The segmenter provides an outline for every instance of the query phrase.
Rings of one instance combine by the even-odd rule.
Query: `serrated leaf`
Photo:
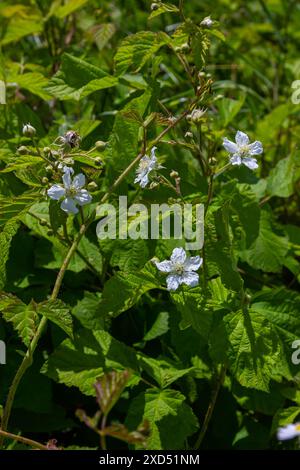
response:
[[[64,304],[61,300],[58,299],[54,300],[48,300],[37,304],[36,309],[37,313],[44,316],[48,319],[60,327],[64,331],[65,331],[68,336],[73,337],[73,324],[72,317],[69,310],[69,307]]]
[[[131,67],[137,72],[157,53],[160,48],[168,42],[168,37],[162,33],[155,33],[148,31],[142,31],[135,34],[131,35],[124,39],[115,56],[115,69],[118,76],[123,74]]]
[[[14,328],[26,346],[30,346],[29,345],[36,331],[38,324],[38,316],[36,310],[36,304],[32,301],[28,306],[24,303],[14,295],[2,292],[0,295],[0,310],[5,320],[12,323]]]
[[[278,334],[271,324],[262,314],[253,310],[247,312],[239,311],[226,315],[220,325],[215,329],[211,338],[212,344],[211,352],[213,357],[217,350],[221,351],[223,349],[228,361],[230,370],[236,380],[243,386],[267,392],[269,391],[269,385],[271,380],[279,381],[282,375],[290,377],[288,365],[284,352],[283,344]],[[223,361],[227,359],[219,357],[219,360]]]
[[[79,388],[83,394],[95,396],[95,390],[94,385],[97,379],[102,376],[105,371],[109,369],[120,370],[129,369],[138,371],[138,364],[134,350],[114,338],[108,333],[104,331],[99,331],[81,330],[74,335],[74,342],[69,339],[63,341],[60,345],[49,358],[42,368],[42,372],[57,382],[62,383],[69,387],[74,386]]]
[[[243,285],[242,279],[237,270],[237,261],[233,249],[232,242],[232,238],[229,231],[229,205],[225,205],[211,213],[208,213],[205,236],[205,245],[204,247],[207,258],[207,267],[209,278],[220,274],[223,285],[230,290],[239,291],[242,289]]]
[[[65,53],[62,57],[62,64],[60,69],[50,80],[45,90],[53,96],[62,100],[68,100],[70,99],[79,100],[84,97],[93,92],[113,86],[117,84],[118,80],[117,78],[109,75],[101,69],[81,59],[72,56],[72,55]]]
[[[143,294],[152,289],[161,287],[157,280],[152,269],[152,266],[148,265],[149,266],[137,273],[117,273],[105,284],[100,305],[101,310],[103,315],[108,316],[116,317],[136,304]],[[119,292],[116,297],[115,292]]]
[[[75,306],[72,310],[72,314],[79,320],[83,327],[93,330],[103,330],[105,326],[108,321],[108,319],[104,316],[100,307],[101,303],[101,294],[85,291],[82,299],[78,301]]]
[[[0,290],[4,288],[6,281],[6,264],[8,260],[10,248],[11,243],[14,236],[17,232],[20,224],[17,220],[13,220],[5,224],[0,234],[0,254],[1,252],[0,261]]]
[[[158,6],[158,8],[153,10],[150,15],[148,19],[152,19],[164,13],[174,13],[179,12],[179,11],[178,7],[169,3],[161,3],[161,2],[157,4]]]
[[[257,238],[251,246],[246,250],[240,252],[241,258],[245,261],[252,267],[267,272],[280,272],[289,248],[288,238],[277,234],[272,226],[271,216],[269,212],[263,209],[261,212],[259,234]]]
[[[0,170],[0,173],[7,173],[18,170],[23,168],[27,168],[28,166],[35,165],[41,163],[43,163],[43,159],[37,156],[33,156],[27,155],[29,156],[19,156],[15,162],[14,163],[10,163],[2,170]]]
[[[138,356],[140,364],[142,369],[150,375],[158,384],[161,388],[165,388],[169,386],[180,378],[188,374],[193,371],[194,367],[184,368],[180,364],[176,364],[175,362],[168,359],[162,358],[164,357],[152,358],[140,353]]]
[[[146,342],[157,338],[165,334],[169,329],[169,313],[163,311],[158,314],[158,315],[155,321],[151,327],[145,335],[142,341]]]
[[[168,389],[160,390],[151,389],[138,395],[131,403],[126,421],[127,426],[131,429],[135,429],[143,420],[147,420],[150,425],[150,436],[147,443],[147,449],[152,450],[157,450],[164,449],[168,450],[177,449],[183,449],[186,438],[192,434],[197,430],[198,424],[197,420],[190,407],[184,403],[185,398],[180,392]],[[170,433],[170,429],[176,429],[176,433]]]
[[[22,194],[22,195],[10,198],[0,198],[0,226],[5,224],[9,220],[14,218],[19,219],[23,214],[26,211],[36,202],[40,196],[40,193],[26,192]]]
[[[288,157],[279,161],[276,165],[271,171],[267,179],[267,191],[268,195],[273,196],[283,197],[285,198],[290,196],[293,194],[294,186],[296,164],[295,159],[293,154]]]

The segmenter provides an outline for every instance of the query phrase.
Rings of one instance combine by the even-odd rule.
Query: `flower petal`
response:
[[[258,155],[262,153],[263,153],[263,147],[261,142],[260,141],[256,141],[249,145],[249,154],[252,155]]]
[[[280,440],[288,440],[300,435],[300,431],[297,430],[295,424],[289,424],[289,425],[279,428],[277,432],[277,438]]]
[[[184,269],[187,271],[195,271],[199,269],[203,262],[203,260],[200,256],[197,256],[193,257],[187,258],[184,264]]]
[[[155,265],[159,271],[167,273],[171,272],[172,270],[173,265],[171,261],[167,260],[160,262],[155,262]]]
[[[151,160],[153,157],[156,158],[155,152],[157,149],[157,148],[155,145],[153,148],[152,146],[151,153]]]
[[[92,197],[86,189],[80,189],[74,197],[74,200],[81,206],[82,206],[91,202],[92,201]]]
[[[236,142],[236,143],[240,148],[240,146],[244,146],[249,144],[249,139],[248,135],[241,131],[237,131],[235,138]]]
[[[199,277],[198,273],[191,271],[186,271],[181,277],[180,283],[182,284],[183,283],[191,287],[194,287],[198,285],[199,283]]]
[[[72,183],[72,180],[71,175],[73,174],[74,170],[68,167],[64,167],[64,173],[62,177],[63,183],[66,189],[69,189]]]
[[[238,147],[235,143],[231,141],[226,138],[224,138],[223,141],[223,145],[226,150],[230,153],[234,153],[238,152]]]
[[[230,159],[230,163],[233,165],[241,165],[242,161],[241,157],[237,154],[233,155]]]
[[[183,264],[181,265],[183,265],[186,259],[186,253],[184,249],[185,248],[180,247],[178,248],[173,249],[173,251],[170,258],[173,263]]]
[[[145,188],[149,182],[148,173],[144,175],[139,175],[135,178],[134,183],[139,183],[142,188]]]
[[[85,186],[85,175],[81,173],[77,175],[76,175],[73,180],[73,184],[75,188],[79,189]]]
[[[77,207],[76,206],[73,198],[67,197],[62,202],[60,206],[62,210],[68,213],[71,213],[76,214],[79,212]]]
[[[246,166],[252,170],[257,169],[259,165],[257,164],[257,160],[254,158],[248,157],[246,157],[242,159],[242,163]]]
[[[65,194],[65,188],[64,188],[57,184],[54,185],[48,189],[47,193],[50,198],[54,200],[58,200],[62,198]]]
[[[170,291],[176,291],[180,284],[180,277],[176,274],[169,274],[166,279],[167,285],[167,289]]]

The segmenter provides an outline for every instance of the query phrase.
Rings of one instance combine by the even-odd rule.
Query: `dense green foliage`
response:
[[[8,0],[0,3],[1,38],[0,193],[0,339],[6,343],[6,365],[0,365],[0,415],[3,429],[44,444],[55,438],[62,448],[132,448],[163,449],[222,448],[245,449],[297,448],[297,440],[281,443],[275,438],[278,427],[297,421],[300,410],[300,364],[292,360],[295,341],[300,339],[300,232],[299,105],[291,100],[300,71],[299,46],[300,6],[294,0],[266,0],[246,2],[239,0],[194,0],[152,4],[145,0],[52,0],[24,0],[17,3]],[[100,240],[95,236],[101,202],[110,202],[117,207],[119,195],[127,195],[129,203],[186,202],[205,205],[205,241],[200,253],[204,260],[197,287],[182,286],[172,293],[166,289],[166,279],[151,260],[168,260],[174,248],[186,245],[183,239]],[[74,216],[62,211],[58,202],[47,197],[47,189],[62,182],[56,160],[74,167],[75,174],[84,173],[93,200]],[[248,134],[251,141],[261,141],[265,152],[257,156],[259,168],[255,172],[244,166],[227,165],[229,157],[221,142],[226,137],[233,141],[237,129]],[[154,183],[142,190],[134,181],[138,160],[155,145],[163,168]],[[72,129],[81,137],[80,146],[64,146],[59,138]],[[4,439],[5,449],[24,449],[25,443]],[[21,129],[28,122],[37,130],[33,138]],[[191,117],[193,109],[203,109],[199,119]],[[14,378],[21,364],[21,383]],[[210,14],[214,23],[201,21]]]

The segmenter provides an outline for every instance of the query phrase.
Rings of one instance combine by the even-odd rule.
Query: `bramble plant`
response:
[[[299,12],[296,1],[268,2],[216,1],[211,12],[211,2],[88,1],[22,1],[19,5],[6,0],[0,7],[1,36],[0,197],[0,341],[6,356],[0,363],[0,447],[7,450],[29,448],[44,450],[83,449],[299,449],[300,373],[294,345],[300,338],[300,269],[298,107],[291,102],[292,86],[299,70],[297,20]],[[142,208],[160,207],[157,220],[162,224],[162,232],[154,236],[153,213]],[[118,223],[102,210],[108,202],[119,212]],[[125,218],[119,205],[120,196],[126,196],[130,205]],[[201,232],[205,239],[196,250],[190,241]],[[111,223],[117,236],[110,236]],[[200,220],[198,206],[204,207]]]

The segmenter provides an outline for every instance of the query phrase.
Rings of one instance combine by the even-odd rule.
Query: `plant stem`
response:
[[[0,430],[0,436],[2,436],[4,438],[13,439],[11,440],[17,441],[40,450],[48,450],[47,446],[44,445],[36,441],[20,436],[7,432]]]
[[[22,378],[27,369],[31,366],[34,352],[41,336],[44,331],[47,324],[47,318],[43,317],[40,322],[36,332],[31,342],[20,366],[14,378],[9,390],[5,406],[3,412],[3,418],[1,424],[1,430],[6,432],[12,408],[12,407],[17,389]],[[51,300],[55,300],[57,297],[66,271],[71,259],[77,248],[79,243],[87,228],[87,225],[82,225],[78,234],[68,252],[58,274],[51,296]],[[3,434],[0,440],[0,448],[3,444]]]
[[[220,373],[215,385],[214,390],[213,388],[211,399],[208,407],[200,433],[194,447],[195,451],[199,449],[205,436],[212,416],[220,389],[225,379],[226,373],[226,369],[225,365],[222,365]]]
[[[101,425],[100,440],[101,438],[101,446],[102,450],[107,450],[106,443],[106,436],[104,431],[106,426],[107,417],[108,416],[104,414],[102,418]]]

